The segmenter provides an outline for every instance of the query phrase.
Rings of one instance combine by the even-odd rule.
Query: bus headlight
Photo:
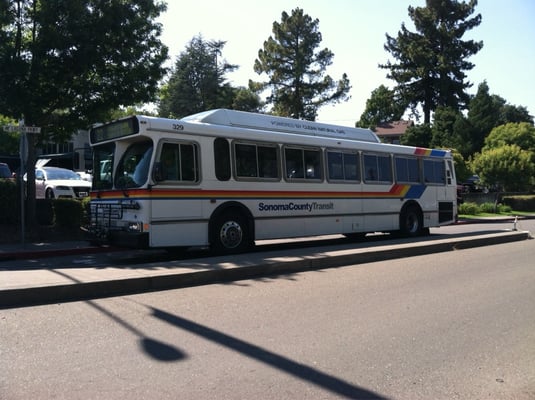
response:
[[[143,224],[140,222],[128,222],[127,229],[128,232],[137,233],[141,233],[143,230]]]

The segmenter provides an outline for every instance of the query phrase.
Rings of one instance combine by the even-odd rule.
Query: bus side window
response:
[[[402,182],[417,183],[420,181],[419,164],[417,159],[411,157],[395,156],[395,164],[396,182]]]
[[[216,138],[214,141],[214,161],[216,178],[221,181],[227,181],[231,178],[230,155],[230,149],[228,141],[224,138]]]
[[[368,182],[374,182],[378,180],[377,164],[377,160],[375,155],[373,155],[365,154],[363,158],[364,158],[364,167],[365,181]]]
[[[390,155],[380,154],[364,154],[364,165],[365,181],[370,182],[385,182],[392,183],[392,166],[391,159]]]
[[[425,183],[438,184],[444,185],[446,181],[445,174],[446,176],[445,165],[443,160],[435,160],[425,159],[424,162],[424,179]]]
[[[304,179],[303,162],[303,153],[301,149],[285,148],[285,153],[286,177],[290,179]]]
[[[181,179],[184,181],[196,181],[198,176],[198,170],[196,160],[195,152],[196,146],[189,144],[180,144],[180,165]]]
[[[259,177],[265,178],[279,179],[278,162],[278,151],[277,147],[273,146],[258,146],[257,150],[258,154],[258,159]]]
[[[160,159],[161,163],[161,167],[163,175],[163,180],[178,180],[178,146],[175,144],[171,144],[167,143],[163,145]]]

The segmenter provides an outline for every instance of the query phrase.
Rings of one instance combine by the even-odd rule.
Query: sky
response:
[[[229,63],[239,65],[239,70],[225,75],[233,86],[247,86],[249,80],[265,81],[267,77],[256,74],[253,69],[254,62],[263,44],[272,34],[273,21],[280,22],[283,10],[290,14],[297,6],[313,19],[318,19],[322,40],[318,49],[328,48],[334,53],[333,62],[326,72],[336,81],[341,79],[343,72],[347,74],[352,86],[349,101],[320,107],[317,121],[347,126],[352,126],[359,120],[372,91],[382,84],[390,88],[394,87],[394,82],[386,78],[387,71],[378,67],[389,59],[390,54],[384,50],[387,34],[396,37],[404,21],[409,30],[415,31],[407,11],[409,6],[425,6],[425,0],[183,0],[168,0],[168,10],[159,19],[163,26],[162,40],[169,48],[171,67],[192,38],[200,34],[206,40],[227,41],[221,56]],[[500,95],[510,104],[526,107],[531,115],[535,115],[535,0],[479,0],[474,13],[483,15],[479,26],[466,33],[463,39],[483,41],[484,47],[475,55],[468,59],[476,66],[470,71],[466,71],[468,81],[474,85],[468,91],[474,95],[480,83],[486,80],[491,94]]]

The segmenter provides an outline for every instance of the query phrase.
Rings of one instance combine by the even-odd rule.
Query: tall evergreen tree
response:
[[[51,1],[21,0],[11,1],[1,0],[0,6],[0,110],[2,114],[17,119],[24,117],[26,125],[35,125],[41,127],[41,135],[28,134],[28,222],[33,223],[35,219],[35,143],[52,140],[63,141],[78,129],[105,118],[108,112],[120,106],[152,101],[157,89],[159,81],[165,73],[164,63],[167,58],[167,48],[160,42],[161,25],[155,21],[166,8],[165,4],[156,0],[132,0],[127,2],[122,0],[59,0]]]
[[[319,108],[324,105],[347,100],[350,87],[349,79],[345,73],[337,83],[325,72],[327,67],[332,64],[333,53],[327,48],[316,51],[323,37],[319,31],[319,19],[314,20],[299,8],[295,8],[290,15],[283,11],[281,22],[273,22],[272,35],[264,43],[263,48],[259,50],[257,59],[254,64],[254,71],[259,74],[266,73],[269,78],[268,82],[256,82],[250,81],[250,88],[259,92],[271,86],[271,94],[267,99],[267,104],[273,104],[273,114],[300,119],[315,120]]]
[[[465,90],[472,86],[466,79],[465,71],[471,70],[475,66],[467,59],[482,49],[483,43],[470,40],[462,41],[464,34],[481,23],[481,14],[471,17],[478,1],[459,2],[455,0],[426,0],[426,7],[408,7],[408,13],[416,28],[416,32],[409,31],[403,23],[397,37],[386,35],[387,41],[384,47],[394,58],[394,62],[389,61],[380,67],[389,70],[387,77],[397,82],[397,88],[404,97],[414,112],[420,104],[424,115],[424,123],[430,123],[431,113],[438,106],[445,106],[460,109],[465,108],[470,98]]]
[[[495,127],[499,125],[500,110],[505,103],[504,99],[490,94],[488,84],[484,81],[478,86],[478,90],[476,94],[469,103],[468,116],[468,120],[472,128],[471,137],[472,146],[471,153],[475,153],[481,150],[483,146],[485,138],[491,131]]]
[[[221,41],[206,40],[199,34],[191,40],[184,51],[178,56],[169,80],[160,93],[159,113],[161,116],[178,118],[215,108],[231,108],[252,111],[259,108],[259,97],[247,89],[241,88],[233,88],[226,80],[226,74],[236,70],[238,66],[230,64],[221,58],[223,49],[227,42]]]

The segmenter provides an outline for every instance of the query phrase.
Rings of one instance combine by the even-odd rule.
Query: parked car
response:
[[[91,183],[82,179],[78,174],[71,170],[55,167],[40,167],[35,169],[35,178],[36,198],[73,198],[80,199],[89,195],[91,188]]]
[[[477,192],[481,192],[488,193],[489,189],[481,184],[480,177],[477,175],[471,175],[466,181],[462,183],[464,193]]]
[[[12,179],[13,177],[13,175],[7,163],[0,163],[0,179]]]

